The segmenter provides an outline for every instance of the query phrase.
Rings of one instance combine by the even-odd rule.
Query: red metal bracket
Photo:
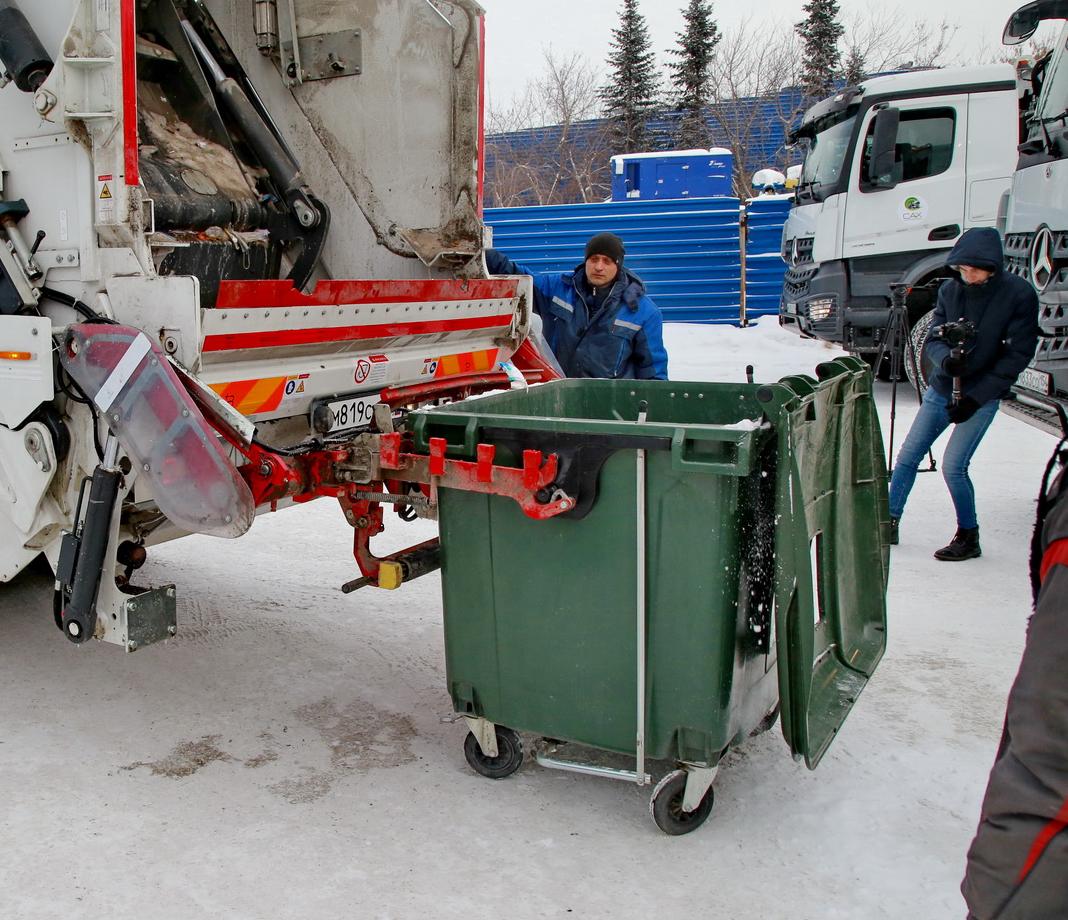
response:
[[[401,454],[399,458],[400,470],[395,475],[397,479],[416,482],[430,482],[438,487],[508,497],[517,502],[528,517],[540,521],[570,511],[575,505],[575,499],[557,490],[546,496],[557,475],[559,466],[555,453],[546,457],[538,450],[523,450],[523,467],[517,468],[492,464],[496,449],[492,444],[476,445],[476,462],[446,458],[446,439],[432,437],[429,441],[429,456],[410,453]]]

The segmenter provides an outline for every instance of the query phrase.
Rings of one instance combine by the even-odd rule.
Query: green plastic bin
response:
[[[412,422],[418,448],[425,450],[431,437],[446,438],[449,456],[472,460],[478,442],[496,445],[496,462],[518,465],[523,448],[557,453],[579,506],[566,515],[536,522],[508,498],[441,488],[440,519],[447,680],[455,710],[469,718],[467,753],[472,766],[489,776],[507,775],[522,761],[518,732],[638,757],[635,771],[572,764],[573,768],[646,782],[644,759],[672,761],[684,769],[653,795],[654,818],[669,833],[684,833],[703,821],[711,804],[711,780],[722,755],[756,729],[770,725],[781,701],[782,731],[793,753],[816,766],[884,652],[888,544],[886,469],[867,365],[846,357],[818,367],[819,380],[794,376],[769,385],[648,381],[566,380],[423,411]],[[542,751],[538,759],[550,766],[568,766]]]

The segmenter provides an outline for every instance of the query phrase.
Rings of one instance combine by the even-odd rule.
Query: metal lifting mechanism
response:
[[[369,541],[383,530],[383,505],[392,504],[433,518],[441,487],[509,497],[518,503],[527,516],[541,521],[576,509],[576,499],[563,490],[560,457],[535,449],[523,450],[520,468],[496,464],[494,445],[477,444],[474,461],[450,459],[446,438],[429,438],[428,453],[415,451],[411,433],[390,430],[358,433],[325,445],[318,441],[296,448],[276,451],[255,438],[255,429],[170,360],[138,330],[117,324],[78,324],[69,328],[60,355],[64,369],[98,408],[109,428],[103,458],[88,481],[88,499],[75,527],[64,536],[57,573],[56,622],[72,642],[81,643],[97,634],[97,599],[104,577],[113,522],[126,475],[134,468],[152,488],[158,507],[178,526],[189,531],[236,537],[250,526],[254,507],[276,508],[284,498],[300,504],[321,497],[336,497],[354,531],[354,556],[363,575],[342,586],[346,593],[367,585],[391,589],[440,568],[440,547],[436,538],[381,558],[372,553]],[[393,392],[395,399],[421,402],[498,385],[501,373],[477,382],[465,377]],[[144,563],[144,547],[124,544],[116,559],[130,571]],[[381,403],[373,415],[378,429],[393,428],[392,409]],[[219,435],[248,461],[236,470],[217,441]],[[179,458],[166,453],[167,445],[183,445]]]
[[[243,439],[202,403],[209,419],[223,437],[249,460],[237,470],[249,484],[256,505],[276,507],[282,498],[301,503],[320,497],[336,497],[354,531],[354,555],[363,576],[342,586],[345,593],[370,585],[390,589],[440,568],[440,553],[437,538],[381,558],[372,553],[369,540],[383,531],[383,503],[416,508],[429,517],[436,513],[438,489],[442,487],[509,497],[518,503],[526,516],[540,521],[571,511],[577,505],[574,497],[552,487],[560,468],[558,455],[545,456],[540,450],[523,450],[521,468],[496,465],[494,445],[477,444],[477,461],[448,459],[445,438],[430,438],[429,454],[416,453],[400,432],[362,434],[337,447],[314,448],[283,456],[253,439]]]
[[[119,442],[115,435],[109,433],[105,445],[104,456],[91,477],[85,512],[77,529],[65,535],[56,572],[57,624],[71,641],[79,644],[94,636],[97,622],[96,603],[101,584],[112,519],[115,511],[122,475],[118,462]]]

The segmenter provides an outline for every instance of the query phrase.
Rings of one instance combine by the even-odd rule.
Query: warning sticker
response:
[[[98,223],[113,223],[115,218],[114,197],[114,183],[112,174],[104,174],[96,176],[96,215]]]
[[[357,359],[353,372],[353,377],[355,384],[362,387],[378,385],[383,383],[387,380],[389,360],[387,356],[382,354],[377,354]]]
[[[286,378],[283,394],[283,399],[286,400],[299,397],[306,393],[306,383],[311,375],[307,374],[303,374],[298,376],[293,376]]]

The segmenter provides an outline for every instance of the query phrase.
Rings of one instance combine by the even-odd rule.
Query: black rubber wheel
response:
[[[774,707],[766,714],[762,720],[750,733],[750,737],[754,737],[764,733],[772,729],[775,725],[779,718],[780,712],[780,704],[776,703]]]
[[[683,802],[687,776],[684,770],[676,770],[666,775],[658,784],[654,790],[650,802],[650,810],[654,821],[664,833],[674,836],[682,835],[692,832],[702,825],[708,817],[714,804],[714,793],[711,786],[696,809],[691,812],[683,811]]]
[[[495,730],[498,749],[498,757],[488,757],[483,753],[475,735],[469,732],[465,739],[464,751],[467,762],[477,773],[492,779],[502,779],[516,772],[522,763],[523,753],[521,739],[515,731],[509,728],[497,726]]]
[[[866,353],[862,355],[863,359],[869,364],[876,379],[883,381],[889,381],[891,378],[891,362],[889,354],[884,354],[881,361],[879,359],[879,352],[873,353]]]
[[[933,364],[926,359],[925,348],[934,316],[934,311],[932,310],[923,315],[914,323],[910,332],[912,351],[916,359],[914,364],[908,349],[903,356],[906,374],[911,385],[915,388],[918,381],[921,394],[927,390],[930,376],[934,369]]]

